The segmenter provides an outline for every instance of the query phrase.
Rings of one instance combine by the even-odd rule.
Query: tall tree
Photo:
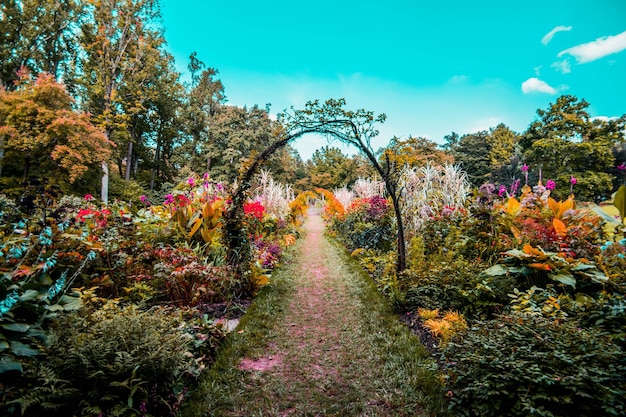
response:
[[[80,0],[3,0],[0,4],[0,85],[10,90],[14,88],[14,82],[18,80],[17,72],[22,67],[26,67],[32,73],[46,72],[52,74],[57,80],[62,79],[69,89],[73,90],[77,67],[77,61],[80,50],[77,34],[79,26],[86,16],[86,11]]]
[[[623,138],[624,117],[610,123],[600,120],[592,121],[587,110],[589,103],[570,95],[565,95],[560,97],[546,109],[537,110],[538,119],[533,122],[522,136],[523,156],[526,163],[536,169],[541,169],[544,179],[556,179],[558,194],[563,195],[569,192],[569,181],[572,176],[577,179],[576,194],[579,199],[590,200],[607,196],[612,191],[612,180],[614,169],[614,157],[612,151],[613,146]]]
[[[146,34],[152,27],[160,15],[157,0],[87,0],[93,7],[92,20],[83,26],[83,42],[87,55],[84,84],[87,104],[91,112],[97,116],[96,120],[103,127],[108,138],[112,138],[112,134],[117,127],[125,128],[126,120],[120,102],[123,98],[118,95],[120,85],[139,69],[141,63],[145,56],[146,49],[152,46],[146,42]],[[103,173],[101,198],[106,203],[108,199],[108,162],[102,164]]]

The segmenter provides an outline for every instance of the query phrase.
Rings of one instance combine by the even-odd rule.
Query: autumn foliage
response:
[[[64,86],[56,81],[48,74],[40,74],[34,82],[30,80],[28,74],[23,72],[18,83],[18,88],[14,91],[0,90],[0,137],[4,144],[5,160],[21,161],[24,178],[28,177],[32,169],[39,168],[48,175],[61,170],[67,177],[69,183],[73,183],[84,175],[90,169],[109,158],[112,144],[99,129],[90,122],[88,114],[72,110],[73,100],[68,94]]]

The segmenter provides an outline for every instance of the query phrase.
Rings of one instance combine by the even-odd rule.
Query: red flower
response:
[[[255,217],[260,220],[263,216],[265,209],[263,205],[260,202],[256,201],[255,202],[247,203],[244,204],[244,213],[247,215],[251,215]]]

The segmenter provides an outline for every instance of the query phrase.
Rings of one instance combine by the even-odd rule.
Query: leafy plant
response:
[[[471,330],[445,348],[442,357],[451,412],[460,416],[522,416],[535,415],[549,417],[568,415],[591,416],[597,415],[618,416],[626,412],[625,378],[626,363],[623,350],[598,331],[591,329],[581,329],[575,322],[565,321],[557,323],[553,320],[534,316],[523,318],[512,316],[502,316],[496,321],[474,323]]]

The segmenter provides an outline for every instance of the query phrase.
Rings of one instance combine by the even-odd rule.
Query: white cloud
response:
[[[540,65],[536,67],[534,67],[534,72],[536,76],[540,76],[541,74],[541,72],[542,66]]]
[[[524,94],[528,94],[536,92],[540,93],[555,94],[557,93],[557,90],[545,82],[535,77],[532,77],[522,83],[521,89]]]
[[[571,73],[571,69],[569,59],[565,59],[561,61],[554,62],[551,66],[552,67],[564,74],[566,74]]]
[[[626,49],[626,30],[618,35],[599,38],[594,41],[582,44],[580,44],[562,51],[557,55],[559,58],[567,54],[575,57],[578,63],[584,63],[591,62],[609,55],[621,52]]]
[[[572,26],[564,26],[560,25],[558,26],[557,26],[544,36],[541,40],[542,44],[546,45],[549,43],[556,33],[563,31],[570,31],[572,28]]]

